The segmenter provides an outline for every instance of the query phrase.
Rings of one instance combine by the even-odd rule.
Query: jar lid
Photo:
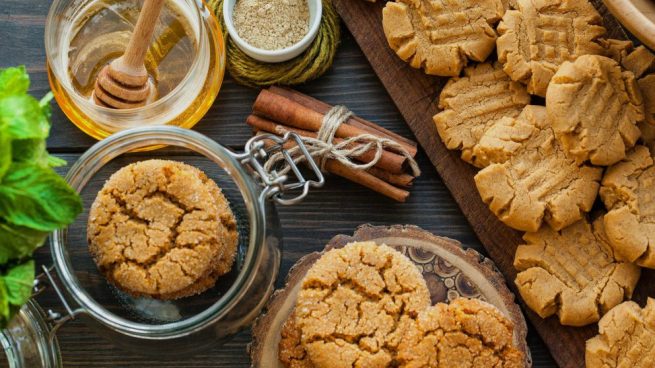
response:
[[[51,333],[51,329],[48,323],[46,314],[36,301],[30,300],[27,304],[23,306],[10,323],[6,329],[0,331],[0,342],[4,350],[5,356],[0,358],[0,362],[6,360],[9,368],[21,368],[25,367],[34,368],[44,367],[45,368],[58,367],[62,366],[59,344],[55,335]]]

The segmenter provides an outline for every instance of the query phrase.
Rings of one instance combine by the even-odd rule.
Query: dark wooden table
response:
[[[324,188],[315,191],[301,204],[290,207],[278,207],[284,236],[284,254],[278,286],[282,283],[284,276],[296,260],[306,253],[319,250],[337,233],[351,234],[359,224],[370,223],[377,225],[414,224],[437,234],[453,238],[484,253],[483,249],[434,169],[421,152],[418,157],[423,174],[416,182],[408,203],[398,204],[338,177],[329,177]],[[58,334],[65,366],[94,367],[245,367],[250,365],[246,347],[250,340],[250,333],[245,331],[236,336],[231,342],[199,354],[175,360],[144,356],[118,348],[103,338],[100,332],[90,329],[82,321],[76,320],[64,326]],[[359,115],[407,137],[413,136],[350,35],[345,29],[334,66],[330,72],[318,80],[298,88],[306,93],[332,104],[345,104]],[[0,67],[25,64],[32,79],[31,93],[38,97],[43,96],[49,89],[45,67],[45,54],[43,42],[44,22],[51,1],[35,0],[2,0],[0,11]],[[252,133],[244,123],[257,91],[237,85],[228,77],[224,83],[217,100],[205,118],[196,126],[196,130],[235,150],[240,150]],[[94,142],[71,123],[54,103],[53,125],[48,147],[51,152],[71,163]],[[541,340],[531,329],[528,339],[535,367],[554,367],[555,363]],[[52,290],[39,296],[38,301],[46,308],[61,308]],[[50,265],[49,249],[45,247],[37,252],[37,261]],[[66,167],[60,172],[65,175]]]

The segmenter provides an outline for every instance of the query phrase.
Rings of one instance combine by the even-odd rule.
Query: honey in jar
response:
[[[146,106],[127,110],[114,110],[96,105],[91,98],[97,76],[102,68],[124,53],[139,15],[144,0],[55,0],[51,8],[46,27],[46,47],[50,82],[60,107],[75,124],[88,134],[99,139],[121,130],[139,126],[169,124],[190,128],[204,115],[213,102],[221,85],[224,71],[225,53],[222,35],[215,17],[199,0],[166,0],[154,31],[152,43],[146,55],[145,65],[155,92]]]

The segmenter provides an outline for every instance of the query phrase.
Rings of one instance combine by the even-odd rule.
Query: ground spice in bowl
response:
[[[268,50],[278,50],[292,46],[302,40],[309,30],[309,8],[307,0],[238,0],[235,5],[233,15],[233,22],[239,36],[249,44],[257,48]]]

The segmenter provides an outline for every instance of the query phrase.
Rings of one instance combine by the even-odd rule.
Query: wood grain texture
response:
[[[604,3],[614,16],[633,34],[642,42],[651,49],[655,51],[655,3],[651,0],[604,0]]]
[[[322,249],[335,234],[353,232],[359,224],[370,223],[375,225],[414,224],[432,232],[459,240],[465,245],[487,254],[449,192],[425,155],[421,152],[418,158],[423,174],[416,182],[407,203],[399,204],[339,178],[329,177],[325,187],[313,192],[300,205],[278,208],[285,242],[281,269],[277,287],[281,287],[291,265],[305,254]],[[346,104],[357,114],[406,137],[413,138],[412,133],[364,56],[348,32],[344,29],[343,38],[333,67],[324,77],[297,89],[331,104]],[[244,331],[227,344],[193,356],[185,356],[173,359],[148,356],[121,349],[104,339],[101,332],[90,328],[81,320],[75,320],[58,332],[65,367],[248,367],[250,361],[245,347],[250,341],[250,331]],[[51,2],[40,0],[2,0],[0,11],[0,67],[26,64],[32,80],[31,93],[39,97],[44,95],[49,89],[45,68],[45,55],[43,40],[45,18]],[[214,105],[195,129],[223,144],[239,150],[251,135],[251,130],[244,124],[258,91],[239,86],[227,78]],[[48,143],[49,149],[72,164],[94,141],[79,130],[66,118],[57,106],[53,104],[53,129]],[[556,363],[531,325],[528,340],[535,368],[554,367]],[[37,299],[43,307],[62,310],[51,288]],[[46,246],[37,252],[37,261],[42,264],[51,264],[49,250]],[[0,358],[0,367],[6,366],[6,362]],[[58,170],[62,175],[67,171],[65,167]]]
[[[428,156],[489,254],[508,280],[515,280],[516,272],[512,264],[516,247],[522,242],[520,233],[501,223],[481,200],[474,183],[473,177],[477,170],[460,159],[458,151],[449,151],[441,141],[431,117],[440,111],[437,105],[438,96],[447,79],[425,75],[422,71],[410,67],[398,57],[389,47],[382,28],[382,10],[384,3],[370,4],[359,1],[345,0],[335,0],[335,5],[343,20],[356,40]],[[560,367],[573,368],[584,367],[584,353],[585,341],[598,332],[595,325],[582,328],[562,327],[555,316],[544,320],[525,307],[527,315],[547,345]],[[627,37],[618,23],[607,11],[599,0],[593,0],[594,4],[604,17],[609,37],[623,39]],[[637,301],[647,292],[646,287],[653,280],[651,274],[646,273],[643,277],[636,296]]]

